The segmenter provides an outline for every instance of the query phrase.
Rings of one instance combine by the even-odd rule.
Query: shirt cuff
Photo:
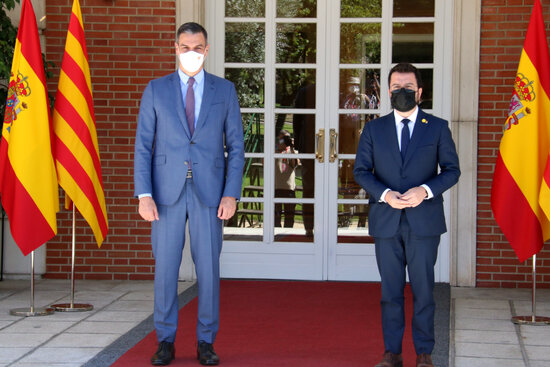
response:
[[[146,193],[142,194],[139,194],[138,197],[140,199],[144,197],[152,197],[152,194],[150,193]]]
[[[427,197],[424,199],[430,199],[434,197],[433,193],[429,187],[425,184],[422,184],[421,187],[423,187],[426,191],[427,193]]]
[[[385,200],[386,193],[387,194],[390,190],[388,187],[382,194],[379,200],[379,202],[385,202],[383,203],[387,202]]]

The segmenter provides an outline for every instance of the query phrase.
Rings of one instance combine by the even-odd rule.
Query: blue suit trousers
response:
[[[404,289],[406,282],[406,269],[407,269],[413,295],[413,306],[412,333],[414,346],[417,354],[426,353],[431,354],[435,343],[434,325],[435,302],[433,297],[434,281],[434,266],[436,262],[440,236],[417,236],[411,230],[404,211],[401,215],[398,230],[395,236],[387,238],[375,237],[375,249],[378,268],[381,276],[382,293],[381,298],[382,325],[385,350],[398,354],[402,353],[402,342],[405,326]]]
[[[152,224],[152,246],[155,259],[154,302],[154,321],[158,341],[174,342],[178,323],[178,296],[177,292],[179,271],[185,239],[186,224],[189,220],[189,229],[191,252],[196,271],[198,288],[198,305],[197,340],[213,344],[219,327],[219,281],[220,275],[219,262],[222,246],[222,222],[217,216],[218,208],[205,206],[198,197],[192,178],[188,178],[177,202],[173,205],[158,205],[159,219]]]

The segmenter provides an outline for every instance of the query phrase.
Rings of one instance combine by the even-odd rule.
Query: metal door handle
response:
[[[324,129],[319,129],[319,131],[316,135],[316,151],[315,155],[316,159],[318,159],[319,163],[323,163],[324,161]]]
[[[330,135],[329,156],[329,162],[334,162],[338,156],[337,151],[337,141],[338,133],[334,130],[336,129],[330,129]]]

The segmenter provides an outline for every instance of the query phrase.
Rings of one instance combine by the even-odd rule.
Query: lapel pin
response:
[[[421,121],[422,123],[427,124],[428,122],[424,117]]]

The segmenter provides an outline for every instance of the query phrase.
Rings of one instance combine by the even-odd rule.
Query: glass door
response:
[[[445,105],[450,111],[450,102],[444,99],[445,81],[442,75],[451,58],[445,58],[445,41],[450,29],[451,4],[439,0],[207,0],[207,26],[211,46],[206,71],[223,76],[235,84],[241,105],[246,150],[242,197],[236,216],[225,224],[222,258],[222,276],[244,278],[356,280],[378,280],[373,240],[368,231],[368,194],[354,182],[353,169],[356,149],[362,129],[368,121],[390,112],[387,82],[384,78],[395,63],[408,60],[421,69],[424,85],[422,108],[445,117]],[[443,275],[437,281],[448,279],[448,241],[444,236],[440,249],[441,269],[435,272]]]
[[[325,91],[324,46],[324,31],[326,27],[325,6],[314,0],[281,0],[275,1],[243,0],[208,1],[208,9],[217,10],[214,19],[208,26],[214,33],[209,57],[215,63],[206,66],[234,83],[240,100],[246,149],[242,197],[235,217],[224,225],[224,249],[222,255],[222,276],[227,277],[277,278],[290,279],[323,279],[324,243],[322,219],[326,204],[322,198],[326,188],[324,157],[324,109]],[[214,49],[219,53],[212,57]]]

